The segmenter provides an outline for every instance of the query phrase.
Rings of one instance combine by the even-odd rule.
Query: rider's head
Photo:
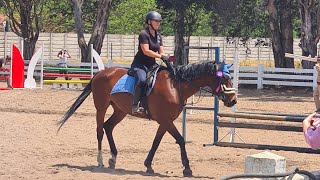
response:
[[[145,23],[154,30],[158,30],[160,26],[160,23],[162,19],[161,15],[157,12],[155,11],[152,11],[148,12],[146,16]]]

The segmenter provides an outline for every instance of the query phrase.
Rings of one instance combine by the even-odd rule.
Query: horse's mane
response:
[[[206,74],[213,74],[216,70],[215,65],[216,67],[216,63],[212,61],[205,61],[203,62],[202,62],[191,64],[188,65],[175,67],[176,73],[174,79],[180,81],[191,81],[196,79],[200,77],[201,75]]]

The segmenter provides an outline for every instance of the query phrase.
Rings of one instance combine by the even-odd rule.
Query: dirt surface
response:
[[[127,116],[114,130],[115,141],[118,149],[118,155],[116,169],[108,169],[109,147],[105,136],[103,143],[104,168],[98,168],[96,160],[97,150],[95,112],[91,94],[73,117],[69,120],[58,134],[56,123],[82,91],[57,90],[46,87],[41,90],[22,90],[0,91],[1,107],[0,128],[0,179],[75,179],[79,180],[96,179],[183,179],[179,147],[169,133],[165,135],[156,153],[153,163],[155,174],[151,177],[146,174],[143,163],[151,146],[158,124],[153,121]],[[187,138],[193,143],[187,143],[186,147],[194,177],[186,179],[218,179],[224,176],[243,172],[245,156],[261,152],[264,150],[217,147],[203,147],[203,144],[213,143],[213,112],[193,110],[191,115],[188,111]],[[260,111],[299,114],[310,113],[314,110],[312,92],[301,89],[278,89],[260,90],[240,88],[237,109],[241,111]],[[236,131],[247,143],[253,143],[307,147],[302,133],[256,130],[237,129]],[[319,169],[319,155],[293,152],[277,151],[270,151],[287,158],[287,168],[294,166],[310,171]],[[197,106],[212,106],[213,97],[201,98]],[[219,137],[224,136],[229,132],[229,128],[220,128]],[[181,117],[174,122],[180,131],[182,126]],[[220,106],[221,111],[227,112],[231,109]],[[107,118],[112,114],[112,108],[107,113]],[[238,137],[235,142],[241,142]],[[229,135],[224,139],[228,141]],[[195,101],[199,100],[195,96]]]

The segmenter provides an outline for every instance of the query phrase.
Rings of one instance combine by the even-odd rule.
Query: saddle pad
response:
[[[114,86],[110,94],[119,93],[129,93],[133,95],[136,81],[135,77],[131,76],[130,76],[127,74],[126,74],[122,76]]]
[[[129,93],[133,95],[134,94],[134,90],[136,81],[135,77],[131,76],[130,77],[127,73],[120,78],[113,88],[110,94],[119,93]],[[153,77],[150,83],[147,88],[146,95],[147,97],[150,94],[155,83],[156,77]],[[155,73],[159,70],[157,69]]]

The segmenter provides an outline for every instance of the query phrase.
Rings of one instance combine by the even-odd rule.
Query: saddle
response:
[[[156,63],[156,64],[151,67],[151,68],[147,70],[146,79],[146,85],[143,91],[142,97],[145,97],[149,95],[150,94],[153,87],[156,79],[157,73],[161,66],[160,65]],[[134,77],[134,73],[132,69],[129,69],[127,74],[130,76]]]

